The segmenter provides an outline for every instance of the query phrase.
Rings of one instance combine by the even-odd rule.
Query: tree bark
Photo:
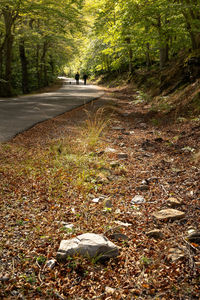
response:
[[[151,65],[150,52],[150,46],[148,42],[146,45],[146,63],[148,71]]]
[[[47,74],[46,59],[46,55],[48,47],[46,46],[48,46],[46,40],[43,45],[43,50],[41,60],[40,73],[40,77],[43,78],[43,84],[44,86],[48,85]]]
[[[161,46],[159,50],[160,52],[160,66],[162,69],[169,60],[169,50],[168,43],[162,47]]]
[[[12,13],[9,9],[8,6],[7,8],[3,10],[3,14],[6,32],[5,35],[5,42],[4,46],[5,54],[5,74],[4,78],[6,82],[4,85],[4,96],[11,96],[12,94],[11,78],[12,76],[12,68],[11,64],[12,60],[12,49],[14,37],[12,34],[12,28],[14,20],[13,19]]]
[[[26,56],[25,50],[24,41],[22,38],[19,43],[19,50],[21,63],[22,73],[22,89],[24,94],[29,92],[29,88],[28,73],[28,68],[27,70],[28,62]]]
[[[37,84],[38,88],[40,88],[42,84],[41,83],[41,74],[39,66],[40,56],[39,58],[40,48],[38,44],[37,43],[36,52],[36,64],[37,80]]]
[[[132,67],[133,53],[131,45],[131,40],[129,36],[127,39],[126,37],[126,41],[128,46],[128,50],[129,64],[129,73],[132,73],[133,65]]]
[[[193,11],[193,6],[197,6],[197,2],[193,0],[193,1],[186,0],[182,0],[182,4],[183,3],[185,2],[188,6],[188,9],[183,11],[182,12],[186,22],[186,27],[190,35],[192,45],[192,49],[195,50],[199,50],[200,48],[200,14],[198,9],[194,10]]]

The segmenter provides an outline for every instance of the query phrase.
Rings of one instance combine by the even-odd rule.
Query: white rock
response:
[[[157,229],[153,229],[153,230],[146,232],[146,235],[150,237],[157,238],[162,238],[163,236],[163,232],[162,234],[161,230]]]
[[[119,221],[115,221],[113,222],[121,226],[128,227],[132,225],[133,224],[127,223],[126,223]]]
[[[174,208],[182,205],[181,201],[173,197],[171,197],[167,199],[167,202],[169,206],[174,207]]]
[[[116,290],[116,289],[106,286],[105,290],[106,294],[114,294]]]
[[[91,258],[99,256],[101,258],[108,258],[115,257],[118,255],[119,249],[117,246],[102,235],[91,233],[86,233],[69,240],[63,240],[61,241],[60,246],[57,253],[57,259],[60,260],[65,260],[68,256],[72,256],[76,254],[78,254]]]
[[[54,259],[50,259],[52,260],[47,261],[46,266],[47,268],[52,269],[54,268],[56,264],[56,260]]]
[[[184,257],[185,257],[185,252],[184,254],[183,250],[181,250],[178,248],[170,248],[169,250],[168,259],[172,260],[172,262],[174,262]]]
[[[106,153],[116,153],[118,151],[116,149],[107,147],[105,150]]]
[[[143,196],[137,195],[131,200],[131,204],[141,204],[146,202]]]
[[[94,203],[98,203],[100,200],[100,198],[95,198],[91,201]]]
[[[112,127],[112,130],[124,131],[125,129],[126,128],[120,127]]]
[[[74,226],[75,225],[71,224],[65,223],[64,226],[65,229],[73,230]]]
[[[126,153],[118,153],[117,155],[119,159],[127,159],[128,158],[128,154]]]
[[[175,209],[165,209],[158,211],[153,214],[156,219],[161,220],[169,220],[169,219],[173,220],[177,220],[182,218],[185,217],[185,212],[180,211]]]

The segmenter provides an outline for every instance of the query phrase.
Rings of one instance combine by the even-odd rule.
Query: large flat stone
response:
[[[60,246],[57,253],[57,260],[64,261],[68,256],[72,256],[76,254],[79,254],[86,257],[92,258],[97,257],[99,256],[101,259],[115,257],[118,255],[119,249],[117,246],[102,235],[91,233],[86,233],[69,240],[62,240],[60,244]]]
[[[153,215],[156,219],[161,220],[170,220],[168,219],[175,220],[180,219],[185,217],[185,212],[180,211],[175,209],[164,209],[154,213]]]

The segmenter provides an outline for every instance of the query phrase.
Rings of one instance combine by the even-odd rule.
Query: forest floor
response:
[[[199,158],[200,142],[200,118],[189,119],[164,117],[161,112],[152,112],[152,107],[134,87],[107,89],[104,97],[92,103],[37,125],[16,137],[11,142],[0,144],[0,168],[1,230],[0,255],[1,259],[0,272],[0,299],[171,299],[199,299],[200,273],[200,245],[187,239],[188,231],[192,226],[197,231],[200,223],[199,205],[200,197],[200,162]],[[97,261],[76,256],[63,263],[56,262],[54,268],[48,268],[47,262],[55,258],[61,240],[70,238],[86,232],[103,234],[120,247],[120,255],[103,264]],[[182,219],[161,221],[155,218],[154,213],[169,206],[171,196],[180,202],[178,209],[186,214]],[[137,194],[145,198],[142,204],[134,204],[132,200]],[[155,228],[160,230],[157,238],[148,236],[147,232]],[[65,223],[74,224],[73,229],[66,229]],[[107,208],[105,204],[108,199],[111,204]],[[94,198],[100,198],[97,203],[93,202]]]

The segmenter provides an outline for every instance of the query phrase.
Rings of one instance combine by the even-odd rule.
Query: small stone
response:
[[[147,153],[145,153],[141,156],[146,157],[148,158],[153,156],[151,154],[146,152]]]
[[[0,274],[0,282],[5,282],[9,281],[10,277],[9,274],[5,274],[5,275]]]
[[[139,126],[141,129],[146,129],[147,128],[147,124],[145,123],[140,123]]]
[[[117,151],[117,150],[113,148],[108,147],[105,149],[105,153],[116,153]]]
[[[137,195],[131,200],[131,204],[141,204],[146,202],[143,196]]]
[[[121,233],[113,233],[111,236],[114,240],[119,241],[121,240],[126,241],[128,240],[128,237],[125,235]]]
[[[56,260],[54,259],[50,259],[52,260],[48,260],[46,264],[46,267],[50,269],[53,269],[54,268],[56,264]]]
[[[169,251],[168,259],[172,260],[172,262],[174,262],[178,260],[183,258],[184,256],[185,258],[185,255],[183,251],[178,248],[170,248]]]
[[[100,198],[95,198],[91,201],[94,203],[98,203],[100,200]]]
[[[185,217],[185,212],[180,211],[175,209],[164,209],[154,213],[153,215],[156,219],[161,220],[177,220]]]
[[[200,231],[195,230],[193,229],[194,230],[191,229],[188,233],[190,234],[187,236],[187,240],[193,243],[200,244]]]
[[[111,200],[106,200],[104,204],[105,207],[108,208],[112,208],[113,207],[112,202]]]
[[[83,256],[91,258],[95,257],[99,257],[102,259],[108,259],[112,257],[116,257],[119,253],[119,249],[115,244],[108,240],[105,236],[97,234],[91,233],[87,233],[78,236],[74,238],[67,240],[63,240],[61,241],[60,246],[57,253],[57,260],[61,261],[65,261],[66,260],[68,256],[72,256],[78,254],[82,255]]]
[[[161,238],[159,239],[163,238],[163,232],[162,234],[161,230],[157,229],[153,229],[153,230],[146,232],[146,235],[153,238]]]
[[[133,225],[130,223],[126,223],[119,221],[114,221],[114,223],[119,225],[121,226],[128,227]]]
[[[105,293],[108,294],[114,294],[116,290],[116,289],[106,286],[105,289]]]
[[[167,199],[167,202],[169,206],[174,208],[182,205],[181,201],[180,201],[177,199],[173,197],[171,197]]]
[[[106,152],[102,150],[102,151],[97,152],[97,155],[100,156],[104,154]]]
[[[75,225],[71,224],[65,223],[63,227],[66,229],[73,230],[74,226]]]
[[[96,178],[98,183],[107,183],[109,180],[107,176],[103,173],[99,173],[97,177],[98,178]]]
[[[148,185],[149,184],[148,179],[144,179],[143,181],[142,179],[142,184],[144,185]]]
[[[117,155],[119,159],[127,159],[128,158],[128,154],[126,153],[118,153]]]
[[[126,129],[122,127],[113,127],[110,129],[118,131],[124,131]]]

